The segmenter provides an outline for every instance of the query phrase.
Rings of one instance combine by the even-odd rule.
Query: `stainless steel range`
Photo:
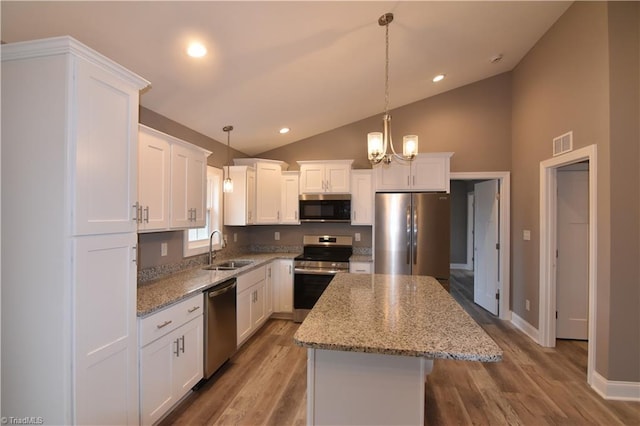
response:
[[[294,301],[293,318],[295,322],[302,322],[308,313],[313,307],[337,272],[349,272],[349,260],[353,251],[352,245],[353,241],[351,236],[307,235],[303,237],[303,254],[294,259]]]

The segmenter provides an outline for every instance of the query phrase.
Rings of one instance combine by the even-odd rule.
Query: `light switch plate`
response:
[[[168,244],[167,242],[163,242],[162,244],[161,242],[161,256],[167,256],[168,252]]]
[[[276,241],[280,240],[280,232],[276,231],[274,235],[274,237]]]
[[[529,241],[531,238],[531,234],[530,230],[523,230],[523,240]]]

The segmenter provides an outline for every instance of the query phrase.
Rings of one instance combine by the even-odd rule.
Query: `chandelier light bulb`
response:
[[[418,152],[418,135],[407,135],[403,137],[403,156],[409,158],[413,158]]]
[[[371,160],[380,156],[383,154],[383,134],[380,132],[372,132],[367,134],[368,142],[368,147],[369,159]]]

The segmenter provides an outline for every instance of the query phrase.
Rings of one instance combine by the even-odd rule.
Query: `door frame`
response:
[[[557,170],[561,167],[587,160],[589,164],[589,261],[588,295],[589,299],[588,326],[588,344],[587,381],[591,386],[595,365],[596,330],[595,323],[597,308],[597,271],[596,267],[597,253],[597,208],[597,145],[589,146],[540,162],[540,251],[539,255],[540,267],[539,298],[539,344],[546,347],[555,347],[556,343],[555,313],[556,309],[556,271],[555,256],[557,244]]]
[[[450,172],[450,180],[498,180],[500,185],[499,230],[500,235],[499,237],[500,251],[499,255],[500,263],[499,271],[500,281],[499,289],[500,293],[499,312],[499,319],[511,320],[510,299],[510,172],[506,171],[499,172]]]

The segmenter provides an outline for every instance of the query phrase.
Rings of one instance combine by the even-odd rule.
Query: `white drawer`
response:
[[[203,294],[199,293],[187,299],[170,306],[147,317],[139,320],[139,331],[140,347],[143,347],[155,340],[165,335],[191,320],[203,314]]]
[[[349,267],[349,272],[352,273],[361,273],[370,274],[372,271],[372,263],[370,262],[350,262]]]
[[[246,273],[242,274],[237,277],[237,292],[238,294],[244,290],[249,288],[255,284],[265,279],[266,277],[266,266],[262,266]]]

